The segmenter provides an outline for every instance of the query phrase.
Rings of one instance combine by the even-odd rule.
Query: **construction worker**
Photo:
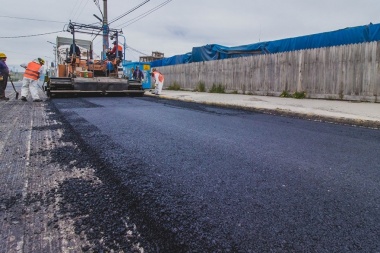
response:
[[[81,56],[81,52],[79,47],[76,43],[75,45],[75,54],[78,58],[79,57]],[[69,56],[72,56],[74,52],[74,44],[72,44],[70,45]]]
[[[5,91],[9,74],[9,69],[5,61],[6,61],[7,57],[4,53],[0,53],[0,100],[9,100],[9,98],[5,96]]]
[[[157,95],[161,95],[162,90],[164,82],[164,75],[162,74],[154,68],[153,67],[151,75],[154,79],[155,87],[154,94]]]
[[[122,57],[122,53],[123,49],[121,45],[118,45],[116,41],[114,41],[113,44],[114,45],[111,51],[107,52],[107,53],[109,60],[112,60],[116,58],[116,51],[118,51],[118,57],[121,61]]]
[[[42,101],[39,96],[38,93],[38,81],[41,74],[43,74],[44,68],[43,66],[45,62],[41,57],[30,62],[26,65],[27,64],[21,64],[20,66],[26,69],[24,74],[22,87],[21,90],[21,100],[23,101],[27,101],[27,97],[29,90],[32,97],[33,101],[34,102],[40,102]]]

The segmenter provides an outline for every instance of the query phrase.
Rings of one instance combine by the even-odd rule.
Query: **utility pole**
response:
[[[106,58],[106,53],[109,47],[109,31],[107,9],[107,0],[103,0],[103,20],[103,55],[102,59],[105,60]]]
[[[57,68],[58,70],[57,61],[57,50],[58,52],[57,44],[49,41],[46,41],[49,43],[53,45],[54,59],[54,76],[57,76]]]

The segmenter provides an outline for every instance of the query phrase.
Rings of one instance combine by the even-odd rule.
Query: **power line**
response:
[[[138,50],[133,48],[128,45],[127,44],[127,49],[129,49],[136,52],[146,56],[148,56],[148,54],[146,54]]]
[[[160,4],[146,12],[140,15],[135,18],[128,21],[117,26],[115,27],[119,27],[125,24],[129,23],[127,26],[132,24],[145,17],[155,11],[161,8],[171,2],[173,0],[168,0]],[[142,52],[127,45],[127,49],[128,49],[132,51],[136,52],[142,55],[148,56],[148,54]],[[126,27],[125,25],[124,27]]]
[[[116,18],[110,21],[109,24],[110,24],[122,18],[132,12],[139,8],[151,0],[145,0],[144,2],[136,6],[130,10]]]
[[[55,31],[57,32],[53,32],[38,34],[30,35],[14,36],[4,37],[0,37],[2,39],[18,38],[31,37],[40,36],[50,34],[59,33],[63,31]]]
[[[78,13],[78,11],[80,8],[83,2],[83,0],[79,0],[81,1],[76,1],[74,5],[73,4],[73,8],[70,15],[70,20],[76,20],[76,17]]]
[[[124,26],[122,27],[123,28],[132,24],[145,17],[150,14],[166,5],[172,1],[173,0],[168,0],[160,4],[146,12],[138,16],[137,17],[130,20],[117,26],[116,27]],[[125,25],[126,23],[127,25]]]
[[[80,16],[83,12],[84,11],[86,6],[87,6],[89,0],[86,2],[85,2],[84,6],[83,6],[77,16],[77,17],[81,17]]]
[[[19,19],[28,20],[36,21],[45,22],[60,23],[66,23],[64,22],[59,21],[45,20],[36,19],[28,18],[15,17],[9,16],[0,16],[0,17],[5,18]]]

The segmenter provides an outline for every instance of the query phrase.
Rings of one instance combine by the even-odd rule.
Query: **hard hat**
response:
[[[0,58],[7,58],[7,56],[3,53],[1,52],[0,54]]]
[[[38,58],[38,62],[39,61],[41,65],[44,65],[45,62],[44,59],[40,58]]]

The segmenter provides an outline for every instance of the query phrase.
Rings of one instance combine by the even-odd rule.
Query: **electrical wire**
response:
[[[123,27],[125,27],[130,25],[145,17],[155,11],[161,8],[171,2],[173,0],[168,0],[160,4],[146,12],[140,15],[133,19],[121,24],[115,27],[119,27],[125,24],[130,23],[127,25]],[[151,0],[146,0],[125,13],[111,20],[109,23],[110,24],[122,18],[135,10],[139,8]],[[143,55],[147,56],[149,55],[128,46],[129,49],[130,47],[130,50],[134,51]],[[99,0],[93,0],[95,4],[99,9],[101,13],[101,10],[99,4]],[[93,41],[95,39],[98,34],[94,37]]]
[[[0,17],[5,18],[19,19],[28,20],[37,21],[44,22],[59,23],[67,23],[65,22],[58,21],[46,20],[35,19],[29,18],[13,17],[11,16],[0,16]]]
[[[146,12],[126,22],[116,26],[117,27],[118,27],[123,26],[123,27],[121,28],[124,28],[136,22],[150,14],[166,5],[172,1],[174,0],[168,0],[160,4]]]
[[[51,32],[39,34],[30,35],[14,36],[4,37],[0,37],[0,39],[4,39],[19,38],[32,37],[45,35],[50,34],[59,33],[63,31],[57,31],[55,32]]]
[[[159,5],[144,13],[140,15],[135,18],[128,21],[117,26],[119,27],[123,25],[128,24],[125,27],[130,25],[145,17],[155,11],[161,8],[173,0],[167,0]],[[12,36],[1,36],[0,39],[6,39],[21,38],[41,36],[51,34],[60,33],[63,31],[54,31],[56,32],[52,32],[37,34],[28,35]],[[145,0],[145,1],[141,3],[125,13],[112,20],[109,24],[113,23],[129,14],[142,6],[150,1],[151,0]],[[5,18],[19,19],[37,21],[42,22],[63,23],[65,24],[66,22],[59,21],[45,20],[38,19],[26,18],[7,16],[0,15],[0,17]],[[83,0],[79,3],[78,8],[74,8],[78,14],[79,15],[73,15],[75,18],[75,16],[79,16],[83,11],[88,2],[85,3],[79,14],[78,11],[83,2]],[[138,53],[142,55],[148,56],[149,55],[138,50],[133,48],[128,45],[127,49]],[[103,17],[103,14],[100,7],[99,0],[93,0],[95,4],[98,8],[102,15]],[[74,11],[73,9],[72,13],[72,15]]]
[[[78,14],[77,16],[80,17],[83,12],[85,9],[88,3],[88,2],[89,1],[91,0],[88,0],[87,2],[86,1],[84,5]]]
[[[77,6],[76,8],[74,4],[74,10],[72,12],[73,16],[72,14],[72,18],[69,19],[72,20],[76,20],[77,18],[77,16],[78,18],[80,14],[79,12],[83,11],[83,8],[81,8],[83,1],[84,1],[86,0],[83,0],[75,2],[80,4],[78,4],[78,8]]]
[[[117,27],[119,27],[128,23],[129,24],[123,27],[123,28],[132,24],[145,17],[155,11],[161,8],[169,3],[174,0],[168,0],[158,5],[146,12],[126,22],[116,26]],[[127,50],[133,51],[145,56],[149,56],[149,54],[144,53],[127,45]],[[130,12],[124,15],[124,16],[128,14],[133,11],[130,11]]]
[[[75,16],[73,15],[75,11],[76,13],[78,3],[81,3],[79,1],[75,1],[75,3],[72,7],[72,8],[71,12],[69,16],[69,20],[70,20]]]
[[[128,49],[127,47],[125,52],[126,56],[126,59],[128,56],[128,60],[133,61],[139,61],[139,54],[135,52],[132,50],[128,50]]]
[[[139,8],[151,0],[145,0],[145,1],[141,3],[125,13],[114,19],[109,22],[109,24],[113,23],[118,20],[129,14]]]
[[[136,52],[146,56],[148,56],[148,54],[146,54],[138,50],[133,48],[128,45],[127,44],[127,49],[129,49]]]

